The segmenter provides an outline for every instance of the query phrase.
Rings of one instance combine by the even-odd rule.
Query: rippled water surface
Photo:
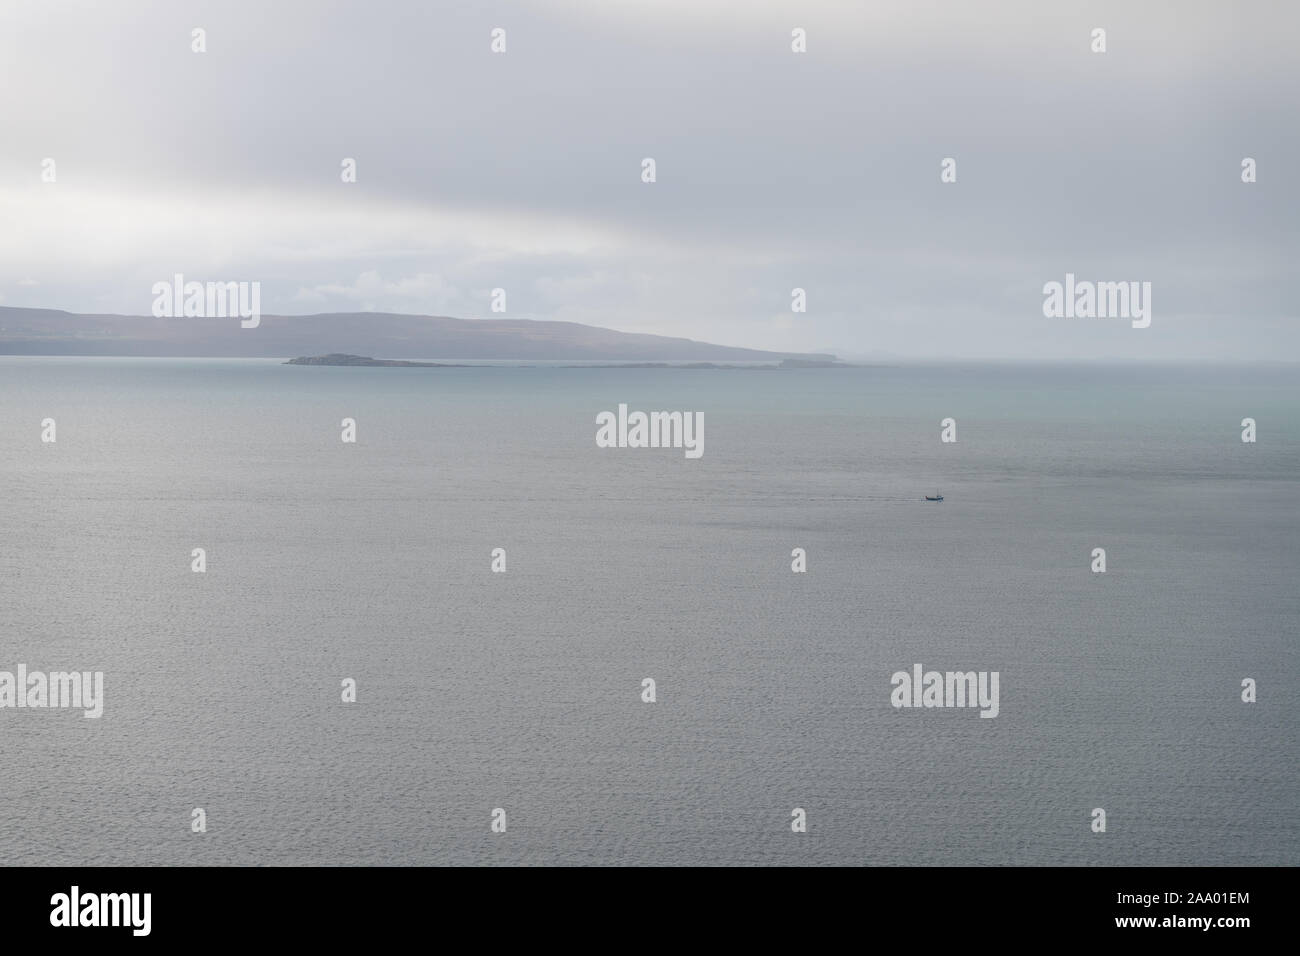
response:
[[[834,863],[839,864],[1296,864],[1300,842],[1296,627],[1300,617],[1300,377],[1295,371],[1121,368],[879,368],[819,370],[288,367],[270,361],[0,358],[0,669],[103,671],[105,713],[0,709],[0,860],[44,864]],[[890,675],[920,662],[928,669],[999,671],[1001,713],[890,707]],[[595,414],[616,407],[703,412],[706,453],[595,447]],[[939,421],[957,419],[958,443],[941,444]],[[357,419],[358,443],[340,442],[342,418]],[[791,808],[807,810],[808,833],[791,833]],[[1242,444],[1240,421],[1257,419],[1259,442]],[[790,572],[793,548],[807,549],[808,573]],[[1089,831],[1092,808],[1106,808],[1107,833]],[[1089,572],[1094,547],[1107,549],[1107,573]],[[207,573],[191,573],[191,549],[206,548]],[[492,548],[506,549],[507,573],[490,573]],[[1258,680],[1258,704],[1239,699],[1245,677]],[[206,809],[208,833],[191,833],[192,808]],[[358,703],[340,701],[342,679],[357,680]],[[507,810],[507,833],[489,831],[494,807]],[[42,419],[57,420],[57,443],[40,442]],[[657,681],[657,703],[641,703],[642,678]]]

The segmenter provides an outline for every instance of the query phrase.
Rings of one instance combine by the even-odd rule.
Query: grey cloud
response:
[[[1296,254],[1299,67],[1289,47],[1300,13],[1280,3],[717,3],[333,3],[329,2],[12,6],[1,15],[7,148],[0,158],[0,198],[15,232],[40,233],[41,272],[24,260],[0,267],[7,305],[140,312],[141,284],[174,271],[265,280],[268,311],[383,308],[485,315],[481,291],[504,285],[521,314],[778,349],[826,348],[934,357],[1293,358],[1300,354],[1297,310],[1288,286]],[[1151,330],[1043,319],[1041,285],[1064,275],[1152,281],[1156,312]],[[113,206],[84,237],[73,217],[48,226],[47,195],[79,189],[137,211],[136,232],[103,235],[123,215]],[[97,241],[132,259],[126,274],[90,251]],[[477,233],[426,238],[437,223],[480,223]],[[230,220],[231,196],[257,197],[257,216]],[[536,224],[537,242],[522,248],[510,221],[519,216]],[[337,174],[343,156],[358,159],[360,182],[343,187]],[[809,54],[789,53],[789,27],[809,29]],[[791,287],[809,289],[809,314],[789,314]],[[58,158],[59,184],[39,183],[41,157]],[[488,53],[488,30],[507,28],[509,53]],[[1109,52],[1088,53],[1088,30],[1107,28]],[[939,184],[939,160],[957,158],[958,183]],[[1240,183],[1241,157],[1259,160],[1259,183]],[[208,30],[208,54],[189,52],[190,28]],[[659,182],[639,183],[641,157],[657,159]],[[398,230],[385,217],[390,209],[410,210],[414,224]],[[591,241],[548,246],[564,228]],[[420,289],[428,276],[440,277],[423,309]],[[309,226],[296,221],[305,205],[323,214]],[[168,212],[171,195],[192,205]]]

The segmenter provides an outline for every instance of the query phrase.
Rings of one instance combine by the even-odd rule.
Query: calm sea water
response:
[[[0,669],[103,670],[106,713],[0,709],[0,860],[33,864],[831,863],[836,864],[1294,864],[1299,862],[1300,380],[1294,369],[934,368],[775,371],[527,368],[389,369],[286,367],[269,361],[0,358]],[[934,670],[999,670],[1001,714],[891,708],[889,675],[919,662]],[[597,449],[595,415],[618,404],[704,412],[705,452]],[[958,443],[939,443],[940,419],[958,420]],[[1107,548],[1107,574],[1089,572],[1091,548]],[[808,550],[808,574],[790,573],[792,548]],[[808,833],[790,833],[791,808],[807,809]],[[1240,702],[1242,678],[1258,680],[1259,703]],[[1245,416],[1259,421],[1257,445],[1239,441]],[[340,442],[341,418],[357,419],[358,443]],[[489,573],[494,547],[506,548],[508,573]],[[193,807],[206,809],[208,833],[189,832]],[[640,702],[642,678],[657,680],[658,703]],[[1089,832],[1093,807],[1107,810],[1107,833]],[[489,832],[494,807],[507,810],[507,834]],[[39,442],[45,417],[57,419],[57,444]],[[340,702],[344,677],[358,681],[358,703]],[[207,573],[190,572],[194,547],[207,549]]]

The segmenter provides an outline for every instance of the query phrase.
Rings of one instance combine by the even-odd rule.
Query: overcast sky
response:
[[[4,2],[0,3],[0,304],[147,315],[153,283],[181,272],[190,280],[260,280],[264,314],[376,310],[489,318],[490,289],[506,288],[509,317],[557,319],[762,348],[924,358],[1300,359],[1298,200],[1300,165],[1300,4],[1288,2],[1156,2],[777,0],[468,0]],[[1069,271],[1084,279],[1152,282],[1152,326],[1134,330],[1125,319],[1045,319],[1042,286]],[[807,289],[807,313],[791,313],[791,288]],[[957,159],[957,183],[939,182],[943,158]],[[1242,158],[1258,161],[1258,183],[1241,182]],[[343,158],[357,159],[358,183],[340,181]],[[807,29],[807,54],[791,53],[793,28]],[[490,52],[492,28],[506,29],[507,53]],[[642,158],[657,160],[657,183],[641,182]],[[1090,52],[1094,27],[1106,29],[1107,53]],[[193,28],[206,29],[207,53],[191,52]],[[41,182],[43,159],[54,158],[57,182]]]

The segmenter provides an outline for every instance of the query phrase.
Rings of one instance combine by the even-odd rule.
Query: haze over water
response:
[[[104,717],[88,721],[77,711],[0,709],[0,857],[13,864],[380,863],[1296,864],[1300,843],[1296,623],[1300,616],[1300,379],[1294,369],[1014,366],[776,370],[290,367],[263,360],[0,358],[1,669],[103,670]],[[1000,671],[1000,715],[890,707],[890,675],[920,662],[928,669]],[[595,415],[618,406],[704,413],[704,457],[689,461],[679,449],[597,449]],[[958,443],[940,444],[939,421],[957,419]],[[791,808],[808,810],[808,833],[790,833]],[[508,810],[508,833],[489,832],[492,808]],[[208,833],[190,833],[191,808],[206,808]],[[357,444],[339,442],[342,418],[357,419]],[[1107,549],[1107,574],[1089,572],[1092,548]],[[1240,442],[1242,418],[1258,420],[1258,443]],[[1259,681],[1259,703],[1240,702],[1245,677]],[[1089,832],[1092,808],[1106,808],[1107,833]],[[507,549],[508,573],[489,573],[495,547]],[[808,573],[790,573],[794,547],[807,549]],[[357,679],[358,703],[340,703],[344,677]],[[642,678],[657,680],[658,703],[640,702]],[[38,440],[45,417],[57,419],[57,444]],[[195,547],[207,549],[207,573],[190,572]]]

